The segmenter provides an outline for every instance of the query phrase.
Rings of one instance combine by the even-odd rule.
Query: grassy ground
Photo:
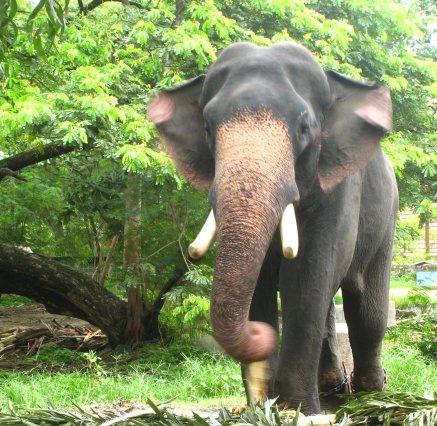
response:
[[[231,396],[234,402],[242,401],[243,397],[239,366],[231,360],[219,354],[213,354],[188,346],[175,344],[164,348],[156,344],[146,350],[137,352],[134,360],[131,353],[115,352],[106,355],[104,361],[93,353],[86,355],[77,353],[66,349],[46,348],[36,357],[32,357],[29,362],[43,362],[46,370],[36,369],[30,372],[0,372],[0,411],[7,406],[8,401],[12,401],[15,405],[25,407],[45,406],[50,403],[58,407],[70,407],[74,405],[87,405],[93,403],[113,402],[119,399],[141,402],[145,402],[148,397],[158,401],[163,401],[175,398],[179,401],[192,402],[203,400],[227,401]],[[52,368],[58,370],[61,366],[63,371],[51,373]]]
[[[239,365],[223,355],[209,353],[191,346],[175,344],[165,347],[155,344],[147,347],[134,354],[120,350],[101,354],[92,353],[84,354],[49,345],[43,346],[38,354],[24,360],[33,366],[31,371],[13,371],[0,370],[0,411],[6,411],[10,400],[17,408],[44,406],[51,404],[56,407],[86,406],[95,403],[109,403],[122,400],[134,402],[144,402],[149,398],[159,402],[174,399],[180,407],[186,404],[202,406],[211,405],[231,406],[244,401]],[[388,377],[388,390],[403,391],[419,395],[430,395],[437,390],[437,371],[434,357],[426,352],[411,339],[418,334],[402,328],[398,334],[390,332],[384,344],[383,361]],[[411,275],[392,278],[392,287],[412,289],[414,283]],[[8,301],[3,297],[2,302],[14,306],[27,301],[16,298]],[[428,339],[433,330],[426,324]],[[415,303],[424,295],[418,295]]]
[[[6,295],[0,295],[0,307],[13,307],[22,306],[27,304],[34,303],[33,301],[25,297],[17,295],[8,294]]]
[[[131,354],[115,352],[105,356],[105,360],[100,359],[94,354],[83,355],[64,349],[46,348],[37,357],[33,357],[29,362],[44,361],[44,370],[36,369],[30,372],[0,372],[0,411],[5,411],[9,400],[17,407],[31,407],[52,405],[58,407],[85,406],[94,403],[107,403],[122,399],[134,402],[145,402],[148,397],[156,401],[163,401],[175,398],[178,403],[196,403],[222,405],[231,405],[243,402],[244,396],[240,376],[240,368],[237,363],[219,354],[211,354],[192,347],[174,344],[165,348],[155,345],[147,350],[137,353],[138,358],[132,359]],[[389,379],[389,390],[410,392],[419,395],[431,395],[433,390],[437,390],[437,376],[435,366],[431,361],[422,355],[418,349],[404,344],[398,345],[388,341],[384,349],[383,360]],[[50,372],[51,369],[58,369],[63,366],[64,372]]]

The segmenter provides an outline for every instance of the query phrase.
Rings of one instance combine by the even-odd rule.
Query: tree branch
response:
[[[70,152],[80,147],[80,145],[76,143],[61,144],[57,142],[52,142],[40,148],[35,148],[4,159],[0,160],[0,171],[6,169],[10,172],[0,172],[0,181],[7,176],[13,176],[18,178],[14,172],[31,165],[53,158],[57,157]],[[24,181],[24,178],[20,179]]]
[[[120,2],[126,5],[130,5],[135,7],[139,9],[145,9],[145,8],[142,4],[135,1],[125,0],[92,0],[89,4],[84,6],[82,2],[82,8],[79,3],[79,6],[80,14],[86,14],[91,11],[102,5],[105,2],[112,1],[116,2]]]

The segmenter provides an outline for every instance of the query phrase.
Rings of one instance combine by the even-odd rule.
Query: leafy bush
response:
[[[434,309],[419,315],[399,321],[395,327],[390,328],[386,335],[387,340],[397,343],[395,344],[417,349],[424,356],[431,360],[437,361],[437,310]]]
[[[189,340],[211,331],[209,323],[210,302],[209,297],[211,289],[213,269],[207,265],[193,266],[185,275],[183,285],[175,288],[166,295],[166,304],[160,315],[160,319],[165,328],[173,336],[183,340]]]
[[[415,272],[407,271],[400,271],[398,272],[393,272],[390,278],[390,288],[411,288],[416,286],[416,279]]]
[[[177,336],[183,340],[189,340],[203,334],[211,332],[209,322],[210,302],[208,298],[191,294],[184,300],[180,306],[176,306],[161,315],[161,318],[164,324],[173,336]]]
[[[395,255],[400,255],[404,256],[407,251],[412,251],[413,245],[416,240],[420,237],[419,218],[414,216],[409,219],[398,219],[396,228],[395,232],[394,247],[394,251]]]
[[[399,309],[418,308],[425,311],[435,305],[432,299],[428,293],[427,289],[420,287],[416,287],[411,289],[408,293],[406,297],[402,298],[396,298],[396,307]]]

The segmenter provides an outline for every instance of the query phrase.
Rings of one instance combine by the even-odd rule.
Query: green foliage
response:
[[[96,352],[92,350],[89,350],[91,351],[82,354],[87,363],[87,367],[89,371],[98,376],[103,376],[107,375],[107,372],[101,363],[102,357],[98,356]]]
[[[60,347],[54,343],[49,343],[42,346],[35,355],[29,357],[28,361],[30,362],[37,361],[46,364],[50,366],[62,364],[63,365],[77,365],[81,363],[83,354],[73,351],[67,348]]]
[[[432,149],[430,100],[435,67],[419,48],[426,37],[420,16],[413,7],[401,6],[395,2],[324,2],[281,2],[261,1],[253,2],[189,1],[177,12],[173,2],[152,1],[141,5],[142,9],[115,4],[106,4],[85,15],[75,15],[78,7],[74,1],[70,6],[69,25],[64,26],[63,8],[51,0],[40,0],[33,13],[8,15],[17,27],[28,29],[27,33],[20,32],[2,60],[6,77],[2,84],[3,94],[0,98],[0,140],[9,141],[0,147],[5,156],[29,147],[44,147],[48,142],[73,143],[91,150],[89,156],[79,156],[67,161],[57,160],[58,167],[66,166],[62,178],[69,179],[76,174],[78,163],[84,164],[79,177],[87,180],[91,177],[84,172],[96,158],[109,158],[111,167],[141,173],[160,184],[180,187],[184,184],[157,143],[155,129],[146,119],[146,105],[152,91],[160,87],[166,87],[206,70],[222,48],[236,40],[251,40],[264,45],[283,40],[299,41],[312,50],[323,65],[358,77],[362,76],[387,83],[391,87],[396,105],[397,129],[385,142],[385,147],[393,162],[402,188],[402,204],[416,206],[432,194],[432,179],[435,174],[435,154]],[[34,40],[52,38],[66,27],[55,46],[38,56]],[[42,186],[33,191],[26,182],[23,191],[44,194]],[[100,173],[98,164],[90,168]],[[61,182],[52,182],[50,186],[59,186]],[[14,2],[7,3],[14,10]]]
[[[341,305],[343,303],[343,299],[342,296],[341,291],[339,291],[335,294],[334,299],[334,303],[337,305]]]
[[[437,219],[437,202],[433,202],[431,199],[425,198],[416,209],[416,213],[419,214],[420,222],[421,227],[426,222],[430,222]]]
[[[382,355],[382,362],[387,372],[388,381],[387,388],[389,391],[400,392],[405,392],[414,395],[422,395],[432,396],[437,388],[437,377],[435,373],[435,362],[422,355],[420,351],[415,346],[410,347],[399,341],[387,346]]]
[[[18,307],[26,305],[33,302],[31,300],[25,297],[17,295],[3,294],[1,295],[0,296],[0,307]]]
[[[423,425],[434,425],[437,421],[437,401],[434,399],[428,399],[406,393],[398,392],[372,392],[370,393],[361,393],[349,398],[345,405],[342,406],[336,414],[336,419],[340,425],[377,424],[387,425],[394,424]]]
[[[141,402],[149,398],[163,401],[175,398],[179,401],[197,401],[204,398],[225,398],[232,397],[237,400],[243,396],[239,364],[220,354],[210,354],[189,346],[173,345],[165,348],[150,345],[137,359],[132,359],[132,354],[114,353],[112,358],[115,362],[108,364],[103,360],[97,361],[107,374],[96,374],[93,368],[84,368],[80,371],[52,373],[43,371],[23,372],[0,372],[0,381],[2,388],[0,395],[0,411],[5,411],[9,401],[21,409],[39,406],[44,407],[51,403],[54,407],[69,407],[94,403],[114,402],[121,399]],[[89,362],[81,357],[85,367]]]
[[[407,219],[402,219],[398,218],[396,226],[395,234],[394,239],[394,256],[404,256],[407,251],[411,251],[414,243],[416,242],[420,235],[420,231],[419,224],[418,220],[414,217]]]
[[[183,285],[176,287],[166,295],[166,304],[160,316],[163,325],[168,332],[175,338],[189,341],[203,334],[211,333],[210,323],[209,325],[210,302],[209,298],[211,290],[213,269],[207,265],[193,265],[189,271],[185,274]]]
[[[173,334],[179,338],[191,338],[203,333],[211,332],[209,322],[210,300],[203,296],[199,296],[192,294],[183,300],[181,305],[173,308],[169,313],[171,320],[164,321],[164,324],[167,325],[172,330]]]
[[[400,272],[398,273],[392,273],[391,277],[390,278],[390,288],[409,288],[416,287],[416,276],[414,272]]]
[[[431,307],[436,304],[430,296],[426,288],[419,287],[415,287],[410,289],[406,297],[404,298],[396,298],[396,305],[398,309],[418,308],[425,311]]]
[[[435,362],[437,361],[437,309],[429,310],[430,311],[405,319],[399,320],[396,326],[389,329],[387,333],[386,338],[397,345],[403,345],[409,348],[415,348],[426,358]]]

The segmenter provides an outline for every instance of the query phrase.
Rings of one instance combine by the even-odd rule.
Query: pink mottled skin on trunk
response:
[[[256,112],[241,112],[230,121],[222,124],[217,131],[215,185],[216,189],[217,255],[212,296],[211,320],[215,337],[225,350],[233,357],[244,362],[248,362],[266,359],[273,350],[276,343],[276,333],[268,324],[248,321],[250,305],[257,280],[265,255],[286,204],[286,200],[278,193],[286,176],[293,172],[293,158],[291,141],[286,124],[275,118],[267,109]]]

